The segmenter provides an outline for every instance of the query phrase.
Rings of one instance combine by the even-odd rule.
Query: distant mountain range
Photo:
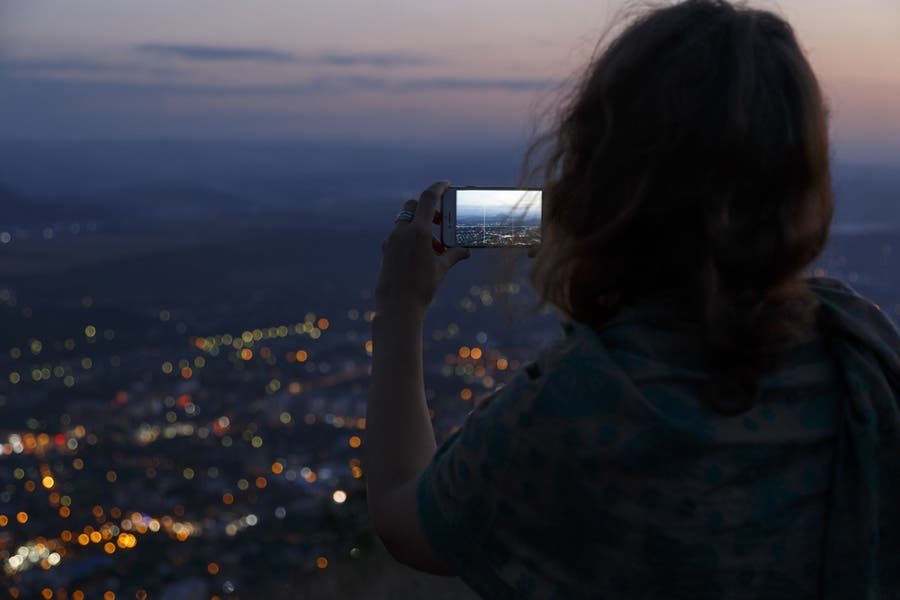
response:
[[[98,219],[108,214],[102,207],[92,202],[80,202],[41,200],[34,199],[7,185],[0,183],[0,226],[42,226],[57,222],[81,221]]]
[[[90,220],[117,221],[157,219],[215,220],[272,213],[302,219],[310,226],[318,223],[368,226],[379,219],[389,224],[405,198],[415,198],[430,182],[446,178],[459,185],[514,185],[523,145],[486,143],[471,146],[390,144],[335,142],[167,142],[152,143],[124,142],[59,144],[55,145],[0,143],[0,226],[29,226]],[[900,227],[900,161],[897,166],[836,164],[833,169],[836,228]]]
[[[5,184],[0,184],[0,226],[40,226],[61,223],[92,221],[118,221],[138,219],[213,219],[225,216],[251,215],[258,211],[258,206],[228,193],[200,186],[179,184],[155,184],[130,186],[106,191],[90,196],[79,196],[31,197]]]

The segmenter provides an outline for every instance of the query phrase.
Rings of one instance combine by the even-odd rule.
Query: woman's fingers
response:
[[[430,230],[434,218],[436,205],[446,190],[449,186],[449,182],[445,181],[441,181],[433,184],[422,193],[419,200],[413,222],[419,227]]]

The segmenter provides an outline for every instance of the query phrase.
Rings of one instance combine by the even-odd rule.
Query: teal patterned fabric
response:
[[[698,390],[708,379],[694,325],[682,322],[663,305],[632,306],[599,332],[581,325],[569,325],[564,338],[548,346],[504,387],[481,401],[460,427],[440,447],[418,482],[419,522],[431,545],[470,587],[486,598],[761,598],[900,598],[900,333],[887,316],[850,287],[834,279],[816,278],[807,281],[821,303],[819,332],[798,346],[790,361],[761,381],[762,393],[754,408],[735,417],[715,414],[699,403]]]

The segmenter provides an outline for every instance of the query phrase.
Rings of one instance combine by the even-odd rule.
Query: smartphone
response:
[[[441,242],[448,247],[457,246],[475,248],[528,247],[540,243],[542,210],[542,193],[540,189],[526,189],[503,187],[450,186],[444,194],[441,203]]]

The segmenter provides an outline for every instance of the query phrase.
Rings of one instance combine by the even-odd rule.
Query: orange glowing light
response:
[[[102,540],[102,536],[100,532],[98,531],[94,531],[90,533],[89,537],[91,542],[94,543],[98,543]]]
[[[64,506],[59,509],[59,515],[63,518],[67,518],[70,516],[71,512],[69,508]]]
[[[297,362],[305,362],[308,358],[308,353],[304,350],[298,350],[295,355]]]
[[[65,542],[69,542],[72,540],[73,536],[72,532],[68,530],[63,530],[65,531],[62,531],[60,536],[61,540]]]
[[[255,484],[257,488],[262,489],[266,487],[267,485],[267,481],[265,477],[261,476],[260,476],[255,480]]]
[[[352,448],[358,448],[361,446],[362,442],[361,437],[357,436],[354,435],[349,438],[349,446]]]
[[[477,360],[481,358],[482,356],[482,351],[480,348],[476,347],[471,349],[471,353],[470,354],[471,358]]]
[[[362,430],[366,430],[366,419],[364,416],[363,418],[359,418],[357,421],[357,427]]]
[[[366,352],[371,354],[373,351],[373,341],[368,339],[365,343],[365,348]]]
[[[33,492],[34,491],[36,486],[34,482],[29,480],[24,485],[25,490],[29,492]]]
[[[473,394],[472,395],[472,391],[468,388],[463,388],[460,393],[460,396],[462,400],[467,401],[471,399]]]
[[[78,536],[77,540],[80,545],[86,546],[90,541],[90,539],[88,535],[84,533],[83,533]]]
[[[231,505],[233,503],[234,499],[233,495],[230,493],[225,493],[222,498],[223,503],[227,505]]]
[[[42,485],[47,489],[48,489],[52,488],[54,484],[54,480],[53,477],[48,475],[42,478]]]
[[[362,477],[362,469],[358,466],[353,466],[351,470],[352,470],[352,474],[354,478],[358,479]]]
[[[189,367],[185,367],[181,369],[181,375],[184,379],[188,379],[192,376],[193,372],[191,368]]]
[[[471,349],[467,346],[463,346],[459,348],[458,353],[459,357],[464,359],[469,357],[471,353]]]
[[[23,524],[27,522],[29,517],[27,513],[23,511],[22,512],[18,512],[16,516],[16,520],[21,524]]]
[[[501,358],[497,360],[497,369],[500,370],[506,370],[508,367],[508,363],[507,359],[503,358]]]
[[[104,600],[115,600],[115,593],[110,590],[106,590],[108,591],[105,591],[103,596]]]
[[[327,330],[330,324],[328,319],[323,317],[324,318],[319,318],[317,322],[317,327],[322,330]]]
[[[280,462],[276,462],[272,464],[271,469],[274,474],[278,474],[282,473],[284,468],[282,464]]]
[[[84,600],[85,595],[84,594],[81,590],[76,590],[73,594],[73,600]]]
[[[253,351],[248,348],[243,348],[240,353],[240,357],[245,361],[247,361],[251,360],[253,356]]]
[[[51,600],[51,599],[53,595],[53,591],[52,590],[48,588],[44,588],[41,592],[41,596],[46,600]]]
[[[113,554],[115,552],[116,548],[115,544],[111,542],[107,542],[104,546],[104,551],[109,554]]]
[[[328,565],[328,560],[324,557],[321,556],[316,559],[316,566],[321,569],[325,569]]]
[[[9,520],[7,516],[5,515],[0,515],[0,527],[4,527],[8,524]]]
[[[208,564],[207,569],[210,574],[215,575],[219,573],[219,567],[216,562],[212,562]]]
[[[195,347],[199,349],[203,349],[206,344],[206,339],[202,337],[199,337],[195,339]]]

